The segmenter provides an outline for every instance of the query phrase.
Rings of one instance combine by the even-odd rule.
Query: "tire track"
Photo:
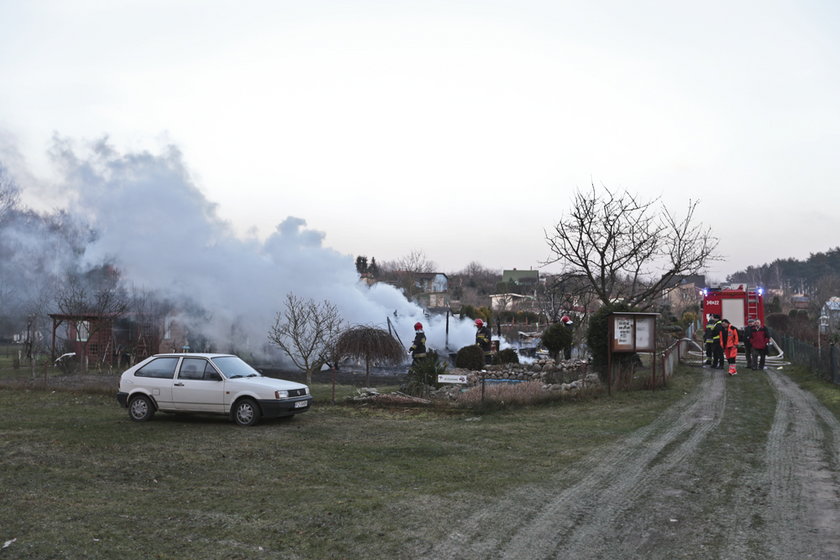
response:
[[[772,540],[778,558],[840,558],[840,536],[837,529],[840,525],[840,477],[837,472],[840,461],[840,422],[813,395],[802,390],[785,375],[775,372],[768,372],[768,378],[777,395],[777,407],[773,425],[768,436],[766,456],[769,493],[767,537]]]
[[[518,491],[462,522],[460,530],[451,534],[424,557],[446,559],[484,559],[495,558],[536,560],[542,558],[599,558],[608,553],[609,547],[603,536],[610,533],[613,523],[666,472],[680,464],[693,454],[710,431],[720,425],[726,400],[724,377],[707,371],[700,386],[650,424],[627,437],[620,443],[609,446],[555,476],[552,482],[560,491],[547,495],[545,489],[532,487]]]

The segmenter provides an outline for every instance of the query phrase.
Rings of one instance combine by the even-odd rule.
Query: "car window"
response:
[[[179,358],[175,357],[164,357],[162,358],[158,358],[150,362],[135,372],[135,376],[139,377],[162,378],[173,378],[176,366]]]
[[[201,358],[184,358],[182,361],[179,373],[179,378],[183,379],[200,380],[204,378],[205,367],[209,364],[206,360]]]
[[[206,380],[220,381],[221,377],[219,374],[209,361],[205,363],[204,375],[203,379]]]
[[[179,373],[179,378],[183,379],[206,380],[219,381],[221,378],[210,362],[202,358],[184,358]]]
[[[213,363],[222,371],[227,378],[231,379],[239,377],[257,377],[262,375],[237,356],[223,356],[212,359]]]

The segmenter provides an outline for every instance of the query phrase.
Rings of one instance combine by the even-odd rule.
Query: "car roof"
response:
[[[232,354],[208,353],[185,353],[164,353],[156,354],[152,357],[199,357],[203,358],[226,357],[237,357]]]

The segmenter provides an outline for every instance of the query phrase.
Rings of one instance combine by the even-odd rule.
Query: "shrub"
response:
[[[692,311],[685,311],[682,315],[680,323],[683,327],[687,327],[692,324],[696,322],[697,318],[697,313]]]
[[[573,335],[570,328],[561,323],[554,323],[545,329],[542,335],[542,344],[548,349],[553,359],[558,359],[560,353],[564,348],[571,347],[573,340]]]
[[[438,388],[441,386],[437,381],[437,375],[446,373],[447,363],[440,361],[437,352],[433,351],[428,351],[426,357],[410,367],[407,376],[407,380],[403,388],[406,393],[413,395],[424,395],[429,387]]]
[[[632,312],[637,310],[624,303],[613,303],[602,307],[591,316],[587,336],[587,341],[592,357],[592,363],[598,370],[602,382],[607,382],[608,378],[607,371],[609,348],[609,328],[608,315],[615,312]],[[616,363],[621,367],[630,366],[638,360],[638,354],[616,354]]]
[[[484,351],[477,345],[470,345],[462,348],[457,352],[455,360],[455,367],[473,370],[482,370],[485,366],[485,360]]]
[[[766,316],[766,326],[775,332],[782,333],[786,333],[789,329],[790,319],[788,315],[781,313],[773,313]]]
[[[509,348],[507,349],[501,350],[494,356],[493,363],[496,364],[519,364],[519,355],[514,349]]]

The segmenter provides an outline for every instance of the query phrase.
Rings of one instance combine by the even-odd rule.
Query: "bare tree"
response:
[[[649,308],[657,298],[667,292],[676,276],[696,274],[703,270],[709,262],[718,259],[714,252],[718,242],[709,229],[693,222],[697,201],[689,201],[685,218],[676,218],[664,204],[656,204],[659,200],[643,201],[627,191],[617,194],[604,187],[600,193],[593,184],[589,191],[579,191],[575,194],[571,211],[557,223],[552,231],[546,234],[546,240],[554,257],[545,264],[560,263],[565,267],[564,272],[583,276],[600,301],[605,304],[618,300],[643,309]]]
[[[394,283],[397,287],[401,288],[407,297],[410,298],[421,291],[417,284],[417,279],[418,275],[434,272],[436,265],[433,261],[429,260],[422,251],[415,249],[400,259],[383,263],[381,267],[381,277],[385,280]]]
[[[489,305],[489,295],[495,293],[498,282],[501,275],[500,271],[486,268],[476,261],[471,261],[462,271],[449,275],[449,290],[452,297],[463,305],[471,305],[476,307]]]
[[[427,258],[423,251],[415,249],[395,262],[397,269],[416,273],[428,273],[433,272],[436,266],[435,263]]]
[[[328,363],[333,355],[336,339],[344,324],[337,307],[326,299],[319,303],[311,299],[302,299],[289,292],[286,297],[284,310],[276,314],[275,321],[268,334],[269,341],[278,347],[291,359],[295,366],[306,374],[307,384],[311,384],[313,372],[320,370],[322,366]]]
[[[584,276],[576,273],[564,273],[566,274],[546,275],[545,284],[538,289],[537,296],[537,303],[541,312],[546,318],[549,323],[557,323],[563,315],[574,312],[579,320],[580,315],[590,311],[596,297],[592,288]]]
[[[123,291],[117,287],[117,276],[115,270],[106,266],[99,270],[89,272],[83,277],[71,276],[63,288],[57,293],[57,305],[62,314],[73,318],[83,354],[79,359],[83,372],[87,370],[88,345],[91,340],[98,340],[99,334],[113,327],[113,323],[127,311],[128,301]],[[105,357],[104,350],[101,356]]]
[[[829,274],[820,278],[816,281],[810,298],[809,309],[811,316],[818,319],[822,313],[823,307],[830,298],[840,294],[840,275],[834,274]]]
[[[6,215],[17,208],[20,196],[20,192],[18,187],[4,166],[0,163],[0,224],[2,224]]]
[[[125,326],[128,336],[123,341],[124,346],[119,349],[121,355],[127,356],[129,365],[134,365],[138,360],[159,352],[165,329],[166,318],[174,309],[173,303],[158,294],[142,288],[133,288],[129,304],[129,310],[132,316]]]

